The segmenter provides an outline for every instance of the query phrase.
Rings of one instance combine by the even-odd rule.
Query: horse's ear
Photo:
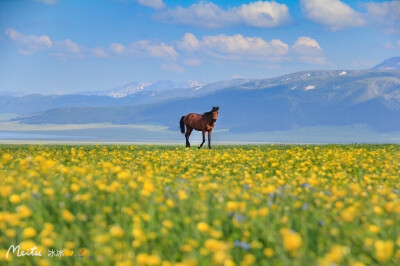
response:
[[[212,108],[214,109],[212,110],[219,110],[219,107],[217,106]]]

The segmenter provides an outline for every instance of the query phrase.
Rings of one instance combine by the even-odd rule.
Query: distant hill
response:
[[[204,84],[201,82],[194,80],[189,80],[186,82],[180,82],[178,83],[167,80],[157,80],[159,81],[145,83],[141,82],[132,82],[124,84],[118,86],[113,89],[105,91],[99,91],[85,92],[80,94],[87,95],[107,96],[115,98],[120,98],[142,92],[146,92],[152,94],[161,91],[176,89],[194,89],[202,87]]]
[[[138,101],[132,105],[97,107],[79,107],[61,108],[45,111],[16,119],[23,123],[88,123],[109,122],[119,124],[161,124],[177,130],[179,118],[189,112],[197,112],[201,113],[207,111],[214,105],[220,105],[220,117],[216,127],[228,129],[233,132],[256,132],[288,129],[301,126],[331,125],[336,126],[359,124],[366,124],[380,131],[387,131],[400,130],[400,71],[384,70],[366,70],[360,71],[338,70],[336,71],[304,71],[290,74],[275,78],[256,80],[235,80],[205,85],[199,89],[167,91],[167,95],[175,97],[159,97],[157,101]],[[130,96],[119,99],[128,100]],[[142,95],[145,99],[150,96]]]
[[[189,86],[185,88],[169,88],[169,82],[160,81],[152,83],[152,85],[143,89],[138,89],[133,93],[132,89],[125,97],[112,97],[104,94],[121,93],[126,89],[131,88],[132,84],[130,83],[110,91],[104,92],[85,92],[81,94],[69,95],[48,95],[32,94],[19,97],[7,95],[8,96],[0,96],[0,113],[15,113],[21,115],[28,115],[53,109],[75,107],[95,107],[118,106],[123,106],[139,104],[145,104],[164,101],[170,99],[176,99],[181,98],[194,97],[202,95],[229,87],[236,86],[248,81],[244,79],[233,79],[235,80],[222,81],[200,86],[194,86],[197,84],[201,84],[194,81],[185,85]],[[88,95],[92,93],[95,95]]]
[[[377,70],[400,70],[400,57],[393,57],[389,59],[388,59],[377,65],[372,68],[372,69]]]

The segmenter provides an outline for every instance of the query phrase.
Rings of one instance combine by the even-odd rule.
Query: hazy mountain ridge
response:
[[[139,104],[145,104],[164,101],[171,99],[193,97],[205,94],[243,83],[248,80],[240,79],[231,80],[212,83],[199,87],[166,89],[161,87],[160,82],[157,82],[153,88],[158,88],[157,90],[151,89],[143,89],[123,97],[114,98],[116,97],[97,95],[89,95],[85,92],[80,94],[66,95],[51,95],[31,94],[18,97],[14,96],[0,96],[0,113],[15,113],[21,115],[28,115],[53,109],[88,106],[93,107],[120,106]],[[102,94],[102,92],[95,92],[98,94]]]
[[[400,57],[392,57],[373,67],[372,69],[377,70],[400,70]]]
[[[194,90],[178,99],[168,99],[149,104],[109,107],[87,107],[56,109],[17,119],[24,123],[96,123],[109,122],[117,124],[160,124],[176,130],[180,116],[190,112],[204,112],[214,105],[219,105],[221,109],[218,127],[228,129],[233,132],[253,132],[289,129],[298,126],[335,125],[339,126],[355,124],[366,124],[377,130],[384,131],[400,130],[400,71],[384,71],[380,70],[352,71],[337,70],[339,71],[303,71],[271,79],[253,80],[237,80],[207,85],[198,91],[205,89],[202,94],[193,94]]]
[[[157,80],[159,81],[145,83],[141,82],[131,82],[120,85],[110,90],[104,91],[100,91],[84,92],[79,94],[86,95],[107,96],[115,98],[122,98],[136,93],[145,91],[151,94],[154,94],[164,90],[179,89],[195,89],[204,86],[204,83],[194,80],[189,80],[185,82],[178,82],[178,83],[167,80]]]

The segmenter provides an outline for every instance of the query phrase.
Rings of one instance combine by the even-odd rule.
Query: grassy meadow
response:
[[[21,265],[222,265],[400,265],[400,145],[283,145],[215,146],[213,150],[192,148],[188,150],[181,146],[133,145],[0,145],[0,264]],[[41,256],[17,256],[17,252],[6,255],[11,245],[19,245],[21,251],[40,251]]]

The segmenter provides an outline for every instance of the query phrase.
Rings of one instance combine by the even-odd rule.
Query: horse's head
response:
[[[216,122],[218,118],[219,112],[219,107],[213,107],[212,110],[213,121]]]

